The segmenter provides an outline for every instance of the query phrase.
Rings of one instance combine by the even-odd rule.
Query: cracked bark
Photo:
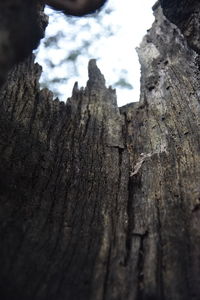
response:
[[[79,89],[76,82],[71,97],[66,104],[53,98],[53,94],[47,90],[40,90],[38,82],[42,68],[30,58],[20,64],[9,74],[7,83],[0,92],[0,221],[1,246],[0,251],[0,298],[6,300],[85,300],[125,300],[198,300],[200,293],[200,266],[199,255],[200,239],[199,224],[200,190],[199,185],[200,173],[199,166],[200,158],[199,119],[200,115],[199,102],[199,79],[198,54],[191,49],[177,27],[165,19],[158,4],[155,8],[155,22],[138,49],[141,65],[141,102],[127,105],[119,109],[117,105],[115,91],[105,87],[105,80],[93,59],[89,64],[89,78],[86,88]]]

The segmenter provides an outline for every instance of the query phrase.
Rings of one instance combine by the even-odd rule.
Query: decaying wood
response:
[[[199,22],[200,16],[200,2],[197,0],[159,0],[156,5],[160,3],[163,9],[164,14],[172,23],[176,24],[181,31],[182,33],[185,37],[190,47],[200,54],[200,26]]]
[[[89,64],[89,78],[86,88],[79,89],[76,83],[72,95],[66,104],[53,99],[53,94],[48,90],[40,90],[38,82],[42,68],[30,58],[16,67],[9,75],[8,82],[1,91],[0,98],[0,233],[1,242],[0,253],[0,299],[7,300],[125,300],[198,300],[200,293],[200,263],[199,259],[200,239],[200,136],[199,78],[198,55],[189,46],[178,28],[166,19],[158,4],[155,8],[155,21],[152,28],[144,38],[138,51],[141,64],[141,102],[127,105],[119,109],[117,105],[115,91],[105,86],[105,79],[92,59]]]

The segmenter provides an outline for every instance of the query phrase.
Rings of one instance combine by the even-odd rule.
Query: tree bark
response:
[[[200,26],[199,22],[200,14],[200,4],[198,0],[160,0],[158,3],[160,2],[163,9],[164,15],[172,22],[177,25],[187,40],[190,47],[195,50],[199,55],[200,53]]]
[[[0,98],[0,235],[1,239],[0,256],[0,299],[7,300],[188,300],[198,300],[200,295],[200,186],[200,134],[199,77],[198,54],[192,50],[178,28],[163,16],[161,8],[158,4],[155,8],[155,21],[151,29],[144,38],[138,51],[141,64],[141,97],[139,103],[132,103],[118,109],[115,91],[111,88],[106,88],[104,78],[93,59],[89,64],[89,78],[86,88],[79,89],[76,83],[71,98],[65,103],[58,101],[48,89],[40,90],[38,81],[41,73],[41,67],[30,58],[15,67],[1,91]]]

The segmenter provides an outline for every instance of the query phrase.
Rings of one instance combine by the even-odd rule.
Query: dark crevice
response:
[[[121,183],[122,169],[121,171],[123,160],[123,155],[124,149],[123,149],[119,147],[118,150],[119,159],[118,163],[119,171],[118,186],[118,193],[120,188]]]
[[[138,281],[137,293],[136,300],[144,300],[157,299],[155,298],[154,298],[149,295],[150,296],[145,295],[143,280],[144,282],[144,267],[145,249],[145,239],[146,239],[148,235],[148,231],[147,230],[144,234],[140,234],[136,233],[134,235],[139,237],[140,239],[140,243],[138,259],[137,270],[138,278],[137,283]]]
[[[127,213],[127,223],[126,242],[126,254],[124,260],[124,266],[126,266],[128,265],[131,253],[132,236],[132,232],[134,224],[134,215],[133,208],[134,194],[135,190],[134,192],[135,185],[134,187],[135,178],[131,177],[130,178],[131,167],[132,169],[131,162],[131,158],[129,149],[129,145],[128,136],[129,138],[128,129],[128,124],[129,124],[127,115],[126,110],[124,113],[123,111],[124,119],[124,124],[125,124],[122,129],[123,131],[123,135],[125,140],[125,144],[128,151],[129,159],[129,172],[128,187],[127,185],[128,190],[127,209],[126,207]]]
[[[157,285],[158,289],[157,294],[160,300],[165,300],[164,292],[163,277],[163,251],[162,232],[162,225],[161,220],[159,203],[159,199],[156,199],[156,203],[157,221],[158,240],[157,247],[157,270],[156,275]]]
[[[127,266],[130,257],[131,249],[132,237],[132,233],[134,222],[133,204],[134,194],[134,186],[133,181],[134,183],[133,177],[129,177],[128,190],[128,194],[127,211],[128,221],[126,239],[126,256],[124,261],[124,265]]]
[[[103,292],[103,296],[102,300],[106,300],[106,296],[108,287],[109,280],[110,270],[109,272],[110,267],[111,251],[111,247],[110,245],[107,259],[106,266],[106,272],[103,287],[104,285]]]

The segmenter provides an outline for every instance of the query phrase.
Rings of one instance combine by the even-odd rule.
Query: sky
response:
[[[116,87],[118,101],[118,105],[122,106],[130,102],[139,101],[140,87],[140,66],[135,48],[138,47],[143,37],[151,26],[154,20],[152,10],[155,0],[142,0],[138,1],[130,0],[109,0],[104,10],[111,8],[113,10],[104,16],[98,24],[87,18],[80,19],[79,26],[73,24],[69,25],[63,15],[60,13],[55,17],[50,17],[49,24],[46,31],[46,35],[50,36],[59,31],[64,33],[64,36],[59,39],[59,46],[52,49],[46,50],[42,42],[37,55],[37,60],[43,67],[43,76],[41,80],[46,77],[52,78],[58,76],[64,78],[68,78],[67,82],[63,81],[57,88],[60,94],[59,99],[65,101],[71,96],[71,92],[75,81],[78,81],[80,87],[85,86],[88,78],[87,71],[87,66],[89,58],[96,58],[98,65],[106,80],[106,86],[113,86],[122,76],[129,85],[129,88],[124,88]],[[67,51],[71,51],[76,48],[80,41],[86,41],[90,39],[94,41],[88,51],[84,51],[78,58],[75,65],[55,68],[53,72],[49,71],[45,64],[47,58],[55,65],[59,63],[66,55]],[[111,36],[106,34],[106,28],[110,28],[115,33]],[[93,31],[81,30],[79,28],[87,28],[88,23]],[[50,15],[52,10],[48,9],[45,12]],[[98,39],[94,38],[96,31],[99,35]]]

